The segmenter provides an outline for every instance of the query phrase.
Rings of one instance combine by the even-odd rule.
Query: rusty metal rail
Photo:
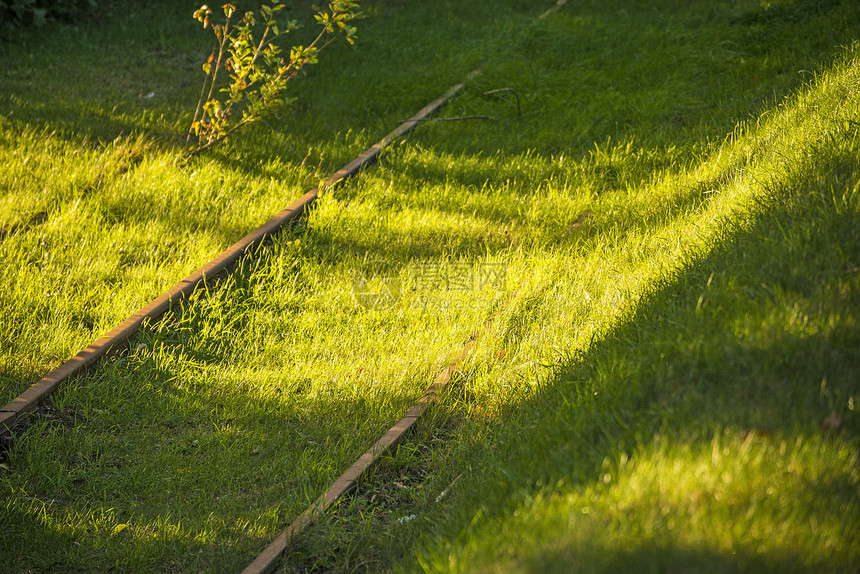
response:
[[[86,368],[111,352],[116,350],[139,330],[144,321],[156,319],[163,315],[174,302],[190,295],[201,283],[231,268],[240,258],[267,238],[276,234],[297,217],[302,214],[317,197],[321,189],[331,189],[358,172],[361,168],[375,160],[381,151],[443,105],[464,88],[465,83],[481,72],[476,68],[462,82],[455,85],[332,175],[317,188],[310,190],[292,204],[213,259],[176,284],[166,292],[136,312],[117,326],[45,376],[17,397],[0,409],[0,438],[8,442],[13,436],[13,429],[72,377],[83,372]]]
[[[282,211],[187,277],[50,373],[0,409],[0,439],[7,441],[12,438],[14,428],[67,381],[110,353],[115,351],[139,330],[144,321],[158,318],[168,310],[173,302],[189,296],[202,283],[230,269],[240,258],[269,237],[276,235],[309,207],[318,196],[321,189],[332,189],[376,159],[381,151],[428,117],[464,88],[466,83],[481,73],[479,68],[469,73],[462,82],[455,85],[332,175],[317,187],[309,191]],[[320,496],[305,510],[243,570],[241,574],[264,574],[274,569],[296,535],[303,531],[357,485],[360,478],[387,452],[397,445],[430,407],[449,383],[454,373],[473,350],[476,338],[464,343],[461,350],[439,374],[425,392],[393,426],[363,454]],[[538,16],[539,21],[560,10],[568,0],[557,0],[556,4]],[[486,331],[496,318],[493,314],[484,325]]]
[[[293,538],[329,509],[344,495],[354,488],[361,477],[380,457],[397,445],[427,410],[450,381],[452,375],[472,350],[475,342],[469,341],[447,367],[440,372],[434,382],[397,422],[372,446],[354,462],[350,468],[332,483],[330,487],[310,506],[305,510],[270,544],[243,570],[241,574],[264,574],[271,571],[288,548]]]
[[[429,408],[450,381],[452,375],[472,351],[477,335],[465,344],[457,356],[439,374],[427,390],[394,425],[372,446],[355,461],[352,466],[332,483],[327,490],[296,518],[292,521],[284,531],[271,543],[243,570],[241,574],[266,574],[274,569],[296,535],[303,531],[357,485],[359,479],[383,455],[398,444]],[[536,20],[541,20],[558,11],[567,4],[567,0],[557,0],[556,4],[539,15]],[[476,69],[467,76],[463,83],[451,88],[459,90],[465,82],[479,74],[480,70]],[[496,317],[495,312],[484,324],[484,333],[490,328]],[[401,127],[408,125],[413,126],[421,120],[416,116],[403,123]]]

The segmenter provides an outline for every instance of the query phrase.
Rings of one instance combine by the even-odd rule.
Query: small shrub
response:
[[[295,21],[278,22],[277,15],[285,6],[280,1],[260,7],[262,31],[257,37],[256,17],[252,11],[246,12],[238,22],[232,22],[237,8],[232,4],[222,5],[224,16],[223,23],[215,22],[213,13],[206,4],[194,13],[194,18],[213,31],[216,41],[212,53],[203,65],[203,70],[206,74],[195,114],[186,140],[191,146],[183,157],[183,162],[202,151],[222,141],[241,128],[286,109],[293,102],[285,93],[286,84],[308,66],[317,63],[319,52],[342,35],[349,44],[354,42],[356,29],[349,23],[359,16],[357,0],[332,0],[327,10],[319,11],[314,18],[323,28],[308,46],[293,46],[287,54],[277,43],[284,36],[299,27]]]

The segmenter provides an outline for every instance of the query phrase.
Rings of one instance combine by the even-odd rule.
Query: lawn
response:
[[[0,558],[10,571],[235,571],[241,569],[398,418],[469,340],[474,346],[429,418],[332,513],[296,540],[281,571],[665,571],[854,571],[860,560],[860,467],[858,463],[860,184],[860,8],[845,0],[573,2],[539,20],[553,2],[363,2],[357,45],[333,45],[293,88],[294,109],[178,167],[210,45],[186,6],[170,2],[105,3],[91,18],[2,32],[0,82],[0,392],[9,399],[281,209],[479,65],[482,71],[437,117],[488,117],[423,123],[345,186],[324,193],[303,221],[254,252],[220,283],[203,288],[129,342],[128,350],[69,383],[18,437],[0,471]],[[296,2],[289,14],[305,23],[295,42],[312,34],[311,2]]]

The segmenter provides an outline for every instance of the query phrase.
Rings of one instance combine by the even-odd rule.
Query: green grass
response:
[[[0,250],[0,389],[8,399],[258,224],[481,63],[483,72],[441,115],[491,115],[496,121],[426,122],[354,181],[323,196],[300,227],[261,249],[211,293],[200,292],[130,342],[128,352],[69,384],[18,441],[3,472],[0,556],[12,571],[234,571],[242,567],[400,416],[465,342],[476,335],[476,347],[429,420],[328,518],[307,532],[289,554],[283,571],[445,570],[849,570],[858,562],[857,379],[858,129],[857,8],[848,2],[584,2],[536,22],[545,6],[511,2],[367,2],[356,48],[334,47],[295,89],[300,102],[291,115],[178,169],[180,135],[193,108],[207,45],[187,11],[170,3],[107,7],[101,19],[39,31],[17,30],[1,43],[0,102]],[[517,91],[522,113],[511,103],[481,94],[501,87]],[[835,409],[841,428],[822,430],[822,423]]]
[[[717,571],[852,571],[856,567],[860,514],[857,511],[857,128],[845,120],[858,111],[841,97],[843,89],[857,84],[856,54],[809,93],[731,147],[742,149],[748,141],[767,139],[769,152],[786,160],[782,167],[766,161],[747,164],[735,187],[755,195],[752,205],[711,228],[705,245],[686,254],[683,263],[641,291],[622,319],[572,360],[565,360],[536,377],[539,390],[527,401],[511,401],[495,421],[469,432],[475,445],[452,457],[449,475],[476,458],[482,462],[453,507],[461,510],[445,529],[423,525],[450,542],[422,555],[423,569],[456,571],[650,571],[708,569]],[[807,127],[804,135],[792,130],[810,107],[834,111],[814,119],[828,136]],[[486,379],[500,381],[502,374],[485,373],[480,364],[463,384],[477,387]],[[532,329],[532,338],[547,337],[545,323]],[[834,411],[842,422],[838,431],[827,427]],[[480,454],[481,445],[492,437],[493,454]],[[439,520],[431,504],[428,520]],[[840,118],[837,108],[854,108]],[[558,304],[547,296],[543,306]]]

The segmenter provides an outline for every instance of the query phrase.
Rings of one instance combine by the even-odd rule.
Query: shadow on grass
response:
[[[522,507],[547,485],[564,484],[549,491],[562,497],[598,488],[605,469],[654,448],[655,440],[675,445],[709,445],[714,436],[726,436],[729,443],[787,444],[790,449],[810,440],[825,440],[824,444],[856,446],[860,437],[860,419],[856,407],[860,392],[860,274],[856,265],[860,258],[860,198],[854,185],[860,175],[853,145],[823,157],[764,198],[747,223],[728,222],[716,244],[645,295],[629,314],[576,359],[557,368],[554,376],[533,398],[502,410],[493,429],[495,447],[489,476],[481,476],[480,499],[469,500],[468,509],[484,508],[490,518],[466,529],[479,546],[496,544],[494,530],[505,523],[539,525],[542,511]],[[596,571],[689,569],[703,564],[716,571],[846,570],[857,556],[824,549],[816,556],[808,545],[789,548],[786,538],[776,538],[776,552],[745,552],[744,529],[729,535],[729,547],[741,549],[738,555],[711,549],[721,543],[705,543],[702,550],[670,544],[687,525],[682,514],[675,526],[660,534],[639,533],[640,547],[595,551]],[[820,460],[823,470],[812,470],[799,496],[777,512],[806,524],[834,524],[848,528],[844,540],[858,539],[860,524],[857,468],[831,468],[829,460]],[[523,552],[531,557],[519,563],[525,571],[563,571],[576,554],[607,538],[571,533],[565,517],[561,529]],[[758,465],[755,472],[770,472],[770,467]],[[834,508],[845,515],[834,519]],[[625,521],[623,513],[610,519]]]
[[[180,520],[172,521],[169,517],[137,528],[132,524],[115,532],[116,522],[109,522],[100,527],[95,524],[63,523],[62,514],[69,501],[34,498],[30,509],[3,509],[0,513],[0,523],[5,533],[0,545],[0,553],[4,558],[4,571],[37,573],[111,571],[117,570],[131,572],[195,572],[238,571],[249,563],[255,554],[253,536],[237,537],[229,547],[205,536],[195,539],[191,529]],[[101,509],[102,514],[112,516],[112,509]],[[75,510],[68,509],[75,519]],[[131,543],[136,535],[141,538]]]
[[[192,9],[173,2],[132,2],[101,5],[97,19],[72,25],[50,25],[45,28],[12,30],[6,38],[0,36],[0,53],[9,65],[0,76],[0,113],[13,121],[62,136],[93,142],[112,141],[121,134],[146,134],[162,148],[181,152],[185,146],[185,130],[190,124],[204,78],[201,68],[211,50],[215,38],[191,17]],[[309,149],[323,149],[342,132],[369,129],[378,133],[368,144],[385,134],[381,113],[398,116],[413,109],[411,103],[392,106],[393,92],[379,97],[378,109],[354,95],[392,83],[398,90],[416,92],[415,82],[402,82],[404,73],[426,70],[418,65],[404,70],[403,54],[420,55],[423,61],[438,69],[446,67],[433,55],[439,46],[421,50],[417,39],[397,45],[390,38],[411,30],[413,20],[436,8],[401,10],[389,3],[368,1],[361,4],[375,16],[358,24],[366,40],[354,49],[337,44],[327,49],[321,60],[326,71],[306,70],[307,76],[289,85],[290,97],[298,95],[298,102],[286,112],[287,120],[272,119],[234,138],[243,141],[207,152],[206,156],[235,170],[257,177],[272,175],[266,166],[274,156],[285,156],[298,165]],[[299,22],[300,28],[290,34],[290,43],[310,42],[318,26],[311,15],[320,7],[309,0],[288,3],[281,15]],[[419,96],[417,108],[448,86],[426,84],[427,97]],[[375,81],[354,70],[373,61]],[[444,29],[427,41],[439,43],[447,41]],[[372,28],[373,21],[396,27],[396,31]],[[353,157],[343,157],[330,166],[332,172]],[[274,142],[268,131],[278,132]],[[466,26],[455,21],[449,27]],[[253,9],[253,3],[238,9]]]
[[[595,141],[646,142],[658,133],[659,147],[704,145],[709,138],[720,138],[742,120],[755,115],[799,85],[798,68],[828,68],[836,48],[853,39],[846,26],[838,36],[817,33],[836,8],[850,15],[849,3],[801,1],[782,7],[712,10],[721,27],[702,29],[696,7],[678,13],[676,4],[667,0],[642,11],[637,2],[621,1],[597,8],[571,6],[558,15],[561,23],[546,22],[539,32],[553,40],[549,45],[531,46],[532,38],[520,38],[513,46],[504,45],[471,92],[511,78],[526,100],[536,100],[522,118],[508,117],[494,127],[457,125],[420,126],[414,137],[457,155],[499,151],[512,159],[535,148],[576,158],[588,153]],[[178,152],[184,139],[177,124],[179,106],[191,112],[197,99],[199,65],[208,51],[209,37],[194,31],[195,22],[172,2],[107,8],[99,24],[55,27],[49,34],[23,33],[21,45],[2,46],[11,65],[4,78],[0,113],[40,128],[59,129],[98,140],[111,141],[121,134],[146,133]],[[324,149],[341,129],[378,131],[379,116],[367,117],[368,99],[392,99],[376,93],[353,67],[373,66],[377,83],[403,83],[401,75],[417,74],[414,63],[397,59],[417,54],[392,50],[387,35],[372,26],[387,26],[397,31],[415,24],[400,10],[380,4],[369,6],[375,16],[362,22],[369,36],[366,47],[359,42],[357,55],[337,48],[330,55],[344,60],[351,69],[312,74],[293,88],[300,101],[297,113],[250,136],[244,144],[209,157],[255,177],[269,177],[268,160],[275,152],[299,163],[309,149]],[[463,169],[466,160],[450,166],[405,166],[416,180],[442,184],[450,180],[472,188],[500,176],[494,169]],[[541,82],[584,73],[596,82],[578,82],[553,97],[564,111],[539,105]],[[694,94],[696,112],[679,121],[671,94]],[[618,101],[650,101],[656,84],[666,106],[650,105],[637,112],[615,108]],[[448,48],[449,37],[441,35],[421,41],[422,54]],[[479,30],[487,36],[471,41],[479,52],[498,43],[490,33],[510,33],[490,27]],[[384,110],[390,124],[417,111],[402,103]],[[429,99],[448,86],[407,80],[413,90],[426,91]],[[487,102],[476,95],[468,95],[465,102],[455,100],[446,114]],[[721,99],[727,94],[748,93],[738,109],[722,109]],[[596,35],[570,24],[583,17],[601,21]],[[666,77],[648,63],[672,61],[674,67]],[[99,68],[84,75],[78,67],[89,58]],[[65,60],[57,55],[71,49],[82,51],[81,57]],[[705,36],[676,35],[679,29],[699,29]],[[637,26],[618,14],[631,12],[643,21]],[[641,179],[665,165],[635,170]],[[452,76],[449,67],[432,60],[427,64]],[[272,129],[286,137],[274,143],[265,130]],[[337,126],[319,120],[328,114],[339,118]],[[654,34],[665,25],[663,42],[654,42]],[[520,70],[526,59],[535,61],[530,72]],[[594,117],[612,118],[605,126],[595,125]],[[610,38],[623,38],[626,54]],[[702,51],[719,45],[718,53],[707,56]],[[343,93],[362,94],[346,101]],[[104,85],[90,79],[106,78]],[[589,102],[583,110],[576,102]]]
[[[651,4],[646,12],[635,2],[621,1],[602,7],[573,6],[538,27],[541,39],[523,38],[503,48],[467,92],[442,113],[479,113],[488,105],[478,92],[515,77],[525,105],[523,118],[507,114],[498,124],[419,126],[411,139],[432,150],[438,161],[393,161],[399,177],[433,189],[452,184],[468,190],[504,180],[504,194],[538,202],[542,183],[554,179],[559,186],[579,186],[578,175],[569,173],[570,160],[585,162],[596,141],[607,142],[602,156],[599,149],[583,179],[591,179],[595,194],[637,186],[674,161],[685,164],[689,153],[732,130],[738,122],[799,86],[798,66],[826,68],[836,53],[835,47],[850,41],[849,26],[822,42],[815,34],[835,9],[850,13],[847,3],[802,1],[783,7],[713,10],[720,27],[702,28],[696,8],[679,12],[674,2]],[[185,84],[199,69],[189,65],[195,51],[208,47],[208,39],[189,40],[195,22],[172,4],[165,16],[165,4],[134,3],[132,17],[112,8],[100,24],[58,28],[55,36],[30,34],[22,47],[5,46],[11,66],[5,78],[3,112],[14,120],[97,141],[112,141],[120,133],[148,133],[177,152],[183,144],[175,126],[176,108],[196,101],[196,88]],[[279,177],[271,156],[296,164],[312,149],[336,170],[345,147],[354,148],[360,139],[374,140],[361,127],[379,123],[361,112],[377,94],[363,89],[367,79],[351,68],[342,73],[313,73],[296,87],[300,112],[266,128],[256,128],[243,143],[214,151],[207,156],[233,171],[265,178]],[[464,202],[406,189],[386,201],[407,203],[414,210],[472,217],[487,224],[488,233],[458,236],[436,228],[421,234],[382,230],[377,235],[323,232],[316,243],[328,254],[369,254],[380,260],[430,259],[442,256],[477,257],[501,251],[537,232],[541,245],[576,243],[597,237],[615,222],[597,213],[583,222],[574,237],[568,235],[572,219],[546,231],[527,224],[515,201]],[[104,206],[107,224],[154,215],[167,226],[196,229],[202,214],[159,205],[153,197],[139,196]],[[403,53],[386,47],[389,40],[368,19],[368,46],[357,45],[363,57],[384,86],[403,75]],[[57,57],[57,46],[70,42],[91,59],[94,51],[104,56],[93,75],[109,78],[105,96],[67,66],[80,64]],[[649,226],[654,218],[698,208],[705,202],[709,181],[674,196],[669,212],[623,214],[624,221]],[[572,159],[521,170],[523,154],[549,154],[554,149]],[[379,4],[378,23],[399,30],[410,16]],[[695,112],[678,119],[671,94],[695,94]],[[244,231],[223,226],[206,231],[219,242],[230,245]],[[635,113],[617,108],[617,101],[649,101],[656,90],[663,98]],[[558,78],[583,74],[595,81],[580,81],[555,93],[547,86]],[[348,126],[362,136],[332,149],[330,139]],[[720,100],[728,93],[748,94],[737,109],[721,109]],[[447,86],[406,81],[433,96]],[[612,153],[614,143],[634,142],[634,153]],[[593,32],[574,24],[582,17],[600,22]],[[651,64],[671,60],[674,67],[666,77]],[[407,117],[412,111],[399,102],[400,113],[386,107],[386,113]],[[342,119],[347,109],[345,125],[319,120],[330,114]],[[357,56],[341,50],[332,54],[354,64]],[[337,194],[349,202],[355,193],[349,186]],[[518,68],[537,53],[528,75]],[[674,145],[684,150],[676,157],[662,152]],[[595,123],[594,117],[615,118],[615,125]],[[633,26],[625,11],[635,13],[643,25]],[[155,87],[134,83],[152,74]],[[476,46],[494,45],[488,31]],[[716,44],[722,51],[706,57],[703,50]],[[162,20],[158,27],[144,27],[136,22]],[[687,28],[707,31],[702,39],[692,36]],[[128,50],[137,57],[134,64],[123,63]],[[541,104],[552,92],[556,107]],[[344,92],[363,94],[345,103]],[[490,228],[507,225],[510,236]],[[625,38],[623,49],[608,38]],[[758,76],[753,87],[748,76]]]
[[[764,573],[795,572],[798,568],[798,557],[789,552],[782,554],[770,554],[739,550],[729,556],[714,549],[689,547],[666,540],[644,540],[642,545],[631,548],[619,548],[615,546],[575,548],[570,546],[553,549],[539,555],[525,557],[512,566],[512,571],[540,573],[568,573],[574,563],[580,565],[577,572],[634,572],[647,573],[676,572],[701,572],[706,573],[729,572],[751,572]],[[829,571],[827,561],[812,565],[811,571]],[[589,568],[588,564],[599,564],[599,567]]]

